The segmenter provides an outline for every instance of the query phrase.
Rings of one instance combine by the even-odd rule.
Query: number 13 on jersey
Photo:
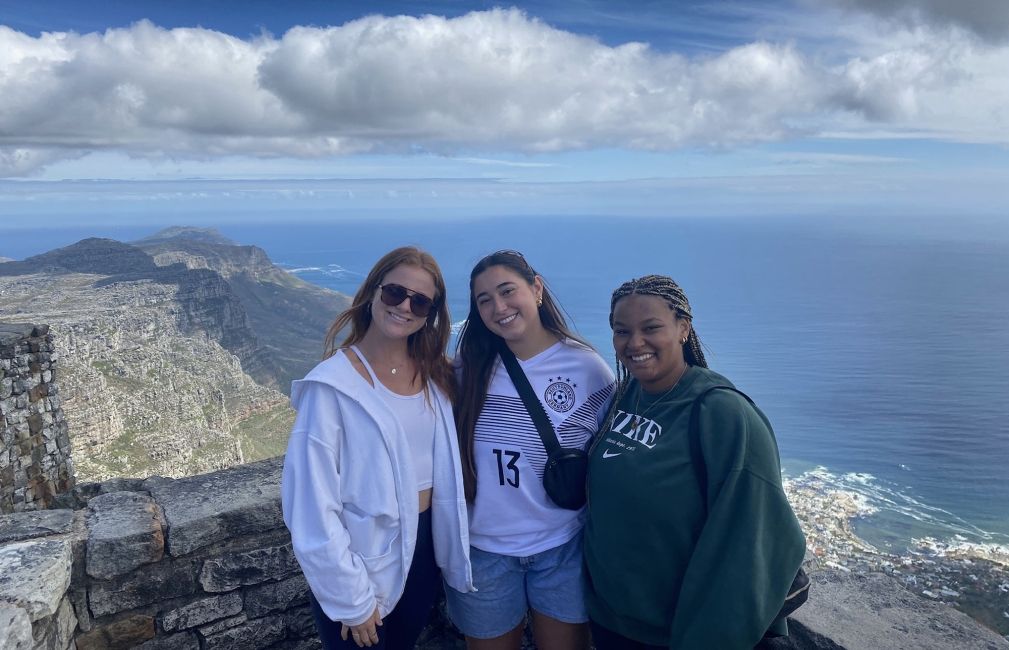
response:
[[[502,487],[507,484],[515,488],[519,488],[519,479],[520,481],[519,469],[516,463],[522,454],[516,451],[497,449],[493,449],[497,462],[499,479],[499,483]]]

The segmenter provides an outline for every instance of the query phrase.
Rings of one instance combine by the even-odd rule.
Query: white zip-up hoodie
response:
[[[281,495],[284,519],[292,537],[294,552],[313,593],[329,619],[357,626],[369,618],[377,606],[383,619],[391,612],[403,593],[416,542],[418,513],[418,493],[406,433],[391,411],[341,350],[315,367],[304,379],[292,383],[291,404],[299,412],[289,440],[282,477]],[[432,522],[435,558],[448,585],[461,592],[474,591],[469,556],[468,522],[457,437],[450,402],[436,386],[429,384],[436,420],[433,460]]]

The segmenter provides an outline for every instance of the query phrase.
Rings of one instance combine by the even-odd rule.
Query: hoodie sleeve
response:
[[[669,648],[753,648],[774,620],[805,554],[804,536],[782,489],[778,453],[773,434],[764,420],[737,395],[723,392],[710,395],[702,405],[700,416],[701,444],[708,472],[708,516],[702,528],[684,576],[671,629]]]
[[[331,388],[322,383],[306,381],[295,389],[293,399],[297,415],[289,441],[283,470],[281,491],[284,520],[291,534],[295,554],[314,595],[329,619],[356,626],[367,620],[377,607],[373,586],[361,558],[349,548],[350,538],[340,518],[343,508],[339,467],[339,442],[343,432],[337,396]]]

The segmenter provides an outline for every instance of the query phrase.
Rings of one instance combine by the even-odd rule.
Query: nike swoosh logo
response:
[[[603,451],[602,458],[605,458],[604,459],[616,456],[619,456],[622,452],[611,453],[609,449]]]

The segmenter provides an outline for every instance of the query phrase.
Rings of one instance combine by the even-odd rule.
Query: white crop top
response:
[[[417,481],[418,492],[433,487],[433,453],[436,416],[423,391],[407,396],[398,394],[390,390],[380,381],[365,357],[356,346],[350,346],[367,370],[379,395],[394,414],[405,432]]]

